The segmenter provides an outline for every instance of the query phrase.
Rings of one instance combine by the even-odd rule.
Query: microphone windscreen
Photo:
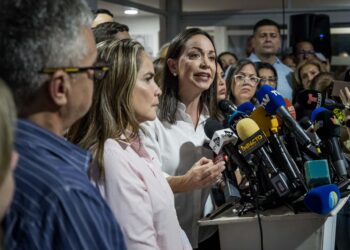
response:
[[[296,96],[296,105],[304,109],[309,110],[313,110],[316,108],[321,107],[322,103],[324,99],[322,93],[316,90],[311,90],[307,89],[309,90],[304,90],[297,93]]]
[[[333,112],[327,109],[321,110],[321,108],[317,108],[319,109],[314,110],[312,114],[312,118],[315,119],[315,130],[317,134],[322,140],[326,140],[332,137],[340,137],[340,124],[338,120],[335,116]]]
[[[275,114],[277,109],[282,106],[286,106],[283,97],[274,89],[271,86],[267,85],[262,85],[256,93],[256,96],[259,102],[264,106],[267,113],[271,114]]]
[[[256,122],[253,120],[249,118],[244,118],[240,120],[239,121],[236,126],[237,133],[239,138],[243,141],[245,140],[260,130],[260,129]]]
[[[221,111],[223,111],[225,113],[231,113],[237,110],[236,109],[236,108],[234,104],[230,101],[226,99],[219,101],[218,105]]]
[[[344,125],[345,121],[345,118],[343,110],[339,109],[340,108],[336,108],[332,110],[333,113],[339,122],[340,124]]]
[[[331,183],[328,164],[327,160],[314,160],[310,161],[306,161],[304,164],[305,175],[306,183],[308,187],[313,188],[319,186],[326,185]]]
[[[250,118],[254,120],[262,131],[264,132],[267,137],[271,136],[270,135],[271,118],[272,117],[268,115],[265,110],[262,106],[259,106],[251,113]]]
[[[217,120],[213,118],[208,118],[205,123],[204,128],[205,133],[208,138],[211,139],[216,131],[223,129],[224,129],[223,125]]]
[[[238,111],[238,110],[233,112],[227,117],[226,122],[227,120],[227,124],[231,125],[230,126],[234,124],[238,121],[243,118],[246,118],[248,115],[244,112]]]
[[[313,125],[309,118],[307,116],[303,116],[305,117],[302,117],[299,121],[300,126],[306,131],[313,130]]]
[[[245,113],[249,115],[255,108],[256,107],[252,104],[254,103],[249,102],[245,102],[243,103],[237,107],[237,110]]]
[[[284,99],[286,106],[287,109],[294,119],[296,119],[296,112],[294,107],[288,98],[284,98]]]
[[[312,111],[311,116],[311,122],[314,123],[315,123],[316,119],[316,118],[318,115],[320,113],[326,110],[327,110],[327,109],[323,107],[319,107]]]
[[[307,193],[304,199],[304,203],[307,208],[312,212],[323,215],[327,214],[332,211],[332,210],[338,203],[340,198],[340,194],[339,190],[337,186],[333,184],[329,184],[329,185],[320,186],[312,189]]]

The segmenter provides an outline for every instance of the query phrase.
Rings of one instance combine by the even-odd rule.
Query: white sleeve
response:
[[[157,117],[156,120],[152,121],[145,122],[141,124],[142,130],[142,132],[140,136],[143,144],[145,148],[149,154],[154,160],[158,166],[162,166],[161,153],[160,144],[159,146],[157,131],[160,128],[157,128],[157,123],[160,124],[160,122]]]
[[[193,250],[193,249],[185,232],[181,229],[181,235],[182,245],[184,250]]]

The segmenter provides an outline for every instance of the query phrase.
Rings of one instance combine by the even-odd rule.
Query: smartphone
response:
[[[349,91],[350,89],[350,82],[337,80],[333,80],[333,83],[331,92],[331,96],[334,97],[339,97],[340,95],[340,90],[346,88],[344,87],[348,87]]]

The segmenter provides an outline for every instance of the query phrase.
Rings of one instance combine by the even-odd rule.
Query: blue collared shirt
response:
[[[25,120],[18,120],[17,127],[15,145],[20,157],[15,174],[16,190],[12,204],[4,221],[4,227],[5,249],[66,249],[126,249],[122,233],[111,211],[97,191],[90,183],[86,171],[90,163],[91,155],[86,151],[72,144],[35,124]]]
[[[273,65],[275,68],[277,72],[278,78],[277,90],[283,97],[288,98],[291,102],[292,100],[293,91],[292,84],[292,76],[293,70],[284,64],[276,57],[275,63]],[[254,52],[249,56],[248,60],[249,59],[253,62],[259,62],[261,61]]]

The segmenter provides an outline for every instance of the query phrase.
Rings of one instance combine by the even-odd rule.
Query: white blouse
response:
[[[122,141],[118,141],[111,139],[105,141],[104,150],[104,157],[105,179],[97,184],[102,195],[110,206],[122,229],[128,249],[138,250],[155,249],[165,250],[192,249],[190,244],[185,234],[179,224],[174,205],[174,196],[170,187],[159,166],[150,157],[142,145],[138,141],[131,144]]]
[[[200,115],[198,125],[195,130],[191,117],[185,112],[186,108],[183,103],[179,103],[176,115],[176,124],[170,124],[167,122],[162,122],[158,119],[150,122],[143,123],[142,126],[145,135],[141,137],[146,150],[157,160],[165,173],[171,176],[184,175],[200,158],[205,157],[212,159],[213,155],[212,151],[203,147],[204,142],[208,141],[204,131],[205,122],[209,115],[208,109],[205,107]],[[211,202],[207,202],[210,188],[199,189],[189,192],[175,194],[175,205],[180,224],[186,233],[193,247],[197,249],[198,243],[210,237],[215,231],[216,227],[203,227],[199,228],[198,222],[204,215],[204,209],[211,211],[213,207]]]

